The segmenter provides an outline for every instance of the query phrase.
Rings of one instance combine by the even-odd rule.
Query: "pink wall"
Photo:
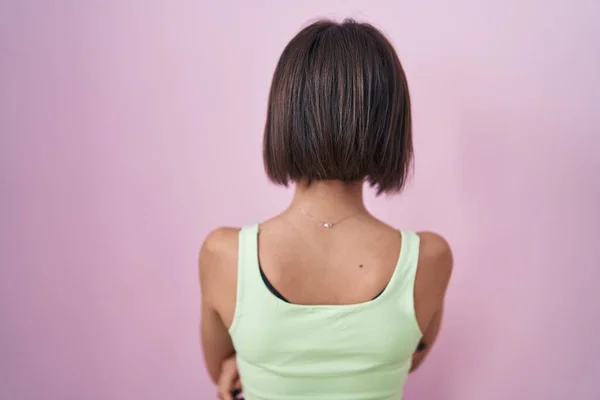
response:
[[[49,2],[29,0],[0,1],[0,269],[0,400],[211,399],[214,391],[203,369],[197,335],[199,297],[195,261],[200,242],[209,229],[221,224],[241,225],[264,218],[285,205],[290,193],[268,185],[262,173],[260,143],[270,76],[282,47],[307,20],[320,16],[365,18],[384,28],[397,46],[412,85],[416,124],[417,173],[404,197],[369,201],[375,213],[401,227],[436,229],[446,234],[456,249],[456,272],[449,295],[447,320],[437,349],[419,373],[410,379],[407,398],[432,400],[559,399],[600,399],[599,311],[597,245],[600,238],[600,111],[600,25],[600,4],[597,0],[407,1],[166,2],[101,0]]]

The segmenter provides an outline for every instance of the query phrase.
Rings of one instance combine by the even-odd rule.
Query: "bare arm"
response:
[[[223,294],[222,286],[227,283],[226,274],[231,262],[231,251],[236,251],[237,245],[237,232],[223,228],[211,233],[205,241],[201,249],[199,259],[199,268],[202,304],[201,311],[201,334],[204,357],[208,372],[213,382],[217,382],[224,361],[234,354],[234,348],[226,326],[217,310],[217,304]]]
[[[443,313],[443,309],[440,309],[434,316],[431,322],[426,331],[423,335],[420,345],[421,348],[419,348],[414,352],[410,372],[415,371],[422,363],[425,359],[429,353],[437,337],[440,330]]]
[[[453,267],[453,257],[450,247],[444,238],[434,233],[428,232],[423,232],[419,234],[421,238],[421,248],[415,286],[415,310],[418,319],[427,321],[421,325],[423,329],[423,336],[419,345],[413,355],[411,372],[416,370],[423,362],[430,352],[440,331],[443,314],[445,296]]]

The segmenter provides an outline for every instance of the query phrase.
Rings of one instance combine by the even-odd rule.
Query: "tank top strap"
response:
[[[256,286],[257,282],[262,282],[260,274],[258,247],[259,223],[242,227],[240,234],[240,250],[238,258],[238,274],[241,274],[245,289],[249,286]]]
[[[258,257],[258,238],[259,224],[243,226],[240,230],[238,236],[238,251],[237,274],[237,290],[235,312],[233,321],[229,331],[233,332],[238,321],[246,312],[245,307],[252,306],[257,295],[261,295],[258,285],[261,281]]]
[[[420,237],[416,232],[408,231],[401,231],[401,247],[396,268],[386,290],[389,292],[389,295],[399,302],[406,311],[414,314],[414,289],[417,267],[419,258],[420,242]]]
[[[399,267],[404,274],[404,282],[414,288],[414,284],[419,257],[420,247],[420,237],[416,232],[410,231],[401,231],[402,238],[401,253],[399,256]]]

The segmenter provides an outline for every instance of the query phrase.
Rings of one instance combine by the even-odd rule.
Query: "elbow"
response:
[[[210,365],[207,369],[208,374],[212,383],[216,385],[220,376],[220,371],[218,368],[210,367]]]
[[[418,345],[414,353],[413,354],[411,362],[411,366],[408,373],[411,373],[418,369],[424,360],[428,352],[429,347],[424,340],[421,340]]]
[[[409,374],[412,373],[418,369],[422,363],[422,359],[418,360],[413,359],[411,366],[409,370]]]

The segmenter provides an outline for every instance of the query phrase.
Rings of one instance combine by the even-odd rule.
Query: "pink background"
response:
[[[197,331],[199,308],[196,262],[198,247],[209,230],[219,225],[238,225],[264,219],[284,206],[291,193],[269,185],[263,175],[260,148],[268,85],[282,47],[305,22],[319,16],[364,18],[382,27],[392,39],[405,66],[413,94],[417,159],[415,178],[403,197],[368,201],[374,213],[402,228],[438,230],[447,236],[455,248],[456,266],[448,301],[447,319],[437,347],[420,372],[410,378],[406,399],[449,400],[542,399],[600,399],[599,290],[600,271],[596,248],[600,239],[600,24],[600,4],[597,0],[409,1],[191,1],[104,0],[68,1],[0,0],[0,269],[0,400],[212,399],[214,391],[204,371]]]

